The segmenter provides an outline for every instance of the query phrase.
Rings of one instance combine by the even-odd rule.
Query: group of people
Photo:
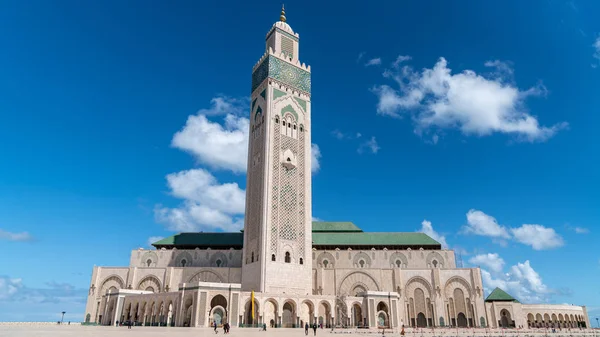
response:
[[[315,323],[313,323],[312,328],[314,335],[315,336],[316,336],[317,326],[317,324]],[[308,335],[309,331],[309,324],[307,323],[305,323],[305,335]]]
[[[222,325],[224,332],[224,334],[229,334],[230,330],[230,324],[226,322]],[[213,324],[215,334],[219,333],[218,332],[217,327],[218,329],[218,325],[216,321],[214,321]]]

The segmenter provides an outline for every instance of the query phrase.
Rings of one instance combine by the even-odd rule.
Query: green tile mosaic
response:
[[[286,105],[281,111],[281,115],[282,117],[285,116],[285,113],[290,112],[293,114],[297,122],[298,120],[298,115],[296,111],[295,111],[291,105]]]
[[[302,108],[306,113],[307,106],[307,102],[305,100],[295,97],[294,96],[294,100],[296,100],[296,101]]]
[[[273,99],[277,99],[281,97],[283,97],[287,95],[286,93],[282,91],[277,89],[273,89]]]
[[[252,75],[252,92],[268,77],[270,77],[294,88],[307,93],[310,93],[311,87],[311,81],[310,72],[306,71],[278,58],[273,56],[269,56],[256,68]]]

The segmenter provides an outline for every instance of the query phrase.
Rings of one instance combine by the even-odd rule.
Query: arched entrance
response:
[[[323,301],[319,304],[318,315],[318,324],[321,325],[321,324],[325,327],[329,327],[329,326],[331,319],[331,308],[328,302]]]
[[[167,326],[174,326],[175,320],[175,310],[171,301],[168,306],[167,321]]]
[[[425,315],[421,312],[417,314],[417,327],[426,327],[427,325],[427,323]]]
[[[184,307],[184,314],[185,316],[183,324],[184,327],[190,327],[192,322],[192,314],[193,304],[192,306],[193,301],[192,298],[188,298],[185,302]]]
[[[287,328],[291,328],[295,327],[296,323],[296,315],[294,305],[293,303],[288,301],[284,303],[282,313],[282,327]]]
[[[358,303],[354,303],[352,307],[352,318],[354,326],[361,327],[363,326],[363,321],[362,308],[360,304]]]
[[[377,321],[378,327],[389,327],[389,314],[387,305],[383,302],[379,302],[377,306]]]
[[[501,316],[500,325],[502,328],[506,328],[511,327],[512,323],[512,321],[511,316],[509,311],[505,309],[502,309],[500,313]]]
[[[277,302],[273,299],[269,299],[264,302],[263,316],[263,322],[265,322],[269,327],[273,328],[277,326],[278,326],[278,306]]]
[[[213,322],[217,322],[217,325],[221,325],[227,321],[227,301],[224,296],[219,294],[213,297],[210,304],[211,310],[210,322],[208,323],[212,326]]]
[[[457,326],[460,327],[467,327],[467,319],[464,313],[460,312],[457,317]]]
[[[245,307],[245,319],[244,323],[248,326],[248,325],[253,326],[258,326],[259,322],[260,322],[259,318],[259,304],[257,300],[255,298],[254,303],[254,319],[252,316],[252,309],[251,300],[247,300]]]
[[[299,316],[300,322],[300,327],[305,327],[303,326],[307,323],[312,326],[314,314],[313,304],[309,301],[303,301],[301,305]]]

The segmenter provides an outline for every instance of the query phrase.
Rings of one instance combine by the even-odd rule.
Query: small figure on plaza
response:
[[[307,323],[305,323],[305,335],[308,335],[309,328],[309,324]]]

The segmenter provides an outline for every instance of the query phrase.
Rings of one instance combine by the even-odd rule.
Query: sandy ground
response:
[[[118,327],[67,325],[60,326],[56,325],[41,325],[37,326],[25,325],[18,325],[14,326],[0,326],[0,337],[6,337],[102,337],[120,337],[124,336],[131,337],[154,337],[163,336],[175,337],[192,336],[196,337],[215,336],[214,331],[209,328],[135,327],[130,330],[125,327]],[[408,331],[405,337],[533,337],[600,337],[600,330],[588,330],[584,332],[576,331],[571,333],[564,331],[555,333],[540,331],[534,332],[518,332],[514,330],[487,332],[483,330],[476,331],[468,330],[461,331],[457,334],[456,330],[444,329],[433,332],[428,330],[412,332]],[[233,337],[240,336],[248,337],[259,336],[263,337],[292,336],[304,337],[304,329],[270,329],[266,332],[251,328],[232,328],[229,336]],[[381,337],[381,332],[360,330],[338,330],[334,331],[317,329],[317,336],[348,336]],[[384,336],[399,336],[398,331],[391,332],[387,331]],[[217,336],[223,336],[223,332],[220,328]],[[313,336],[312,330],[308,336]]]

